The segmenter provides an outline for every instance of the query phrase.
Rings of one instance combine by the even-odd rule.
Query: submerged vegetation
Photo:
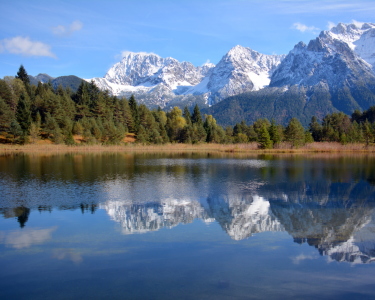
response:
[[[117,145],[134,143],[142,145],[183,144],[190,145],[205,144],[236,144],[223,151],[238,151],[240,145],[246,145],[247,150],[262,149],[271,149],[300,148],[309,143],[320,142],[321,147],[326,142],[336,142],[342,145],[360,143],[369,147],[374,142],[375,132],[375,106],[363,112],[355,111],[351,117],[341,112],[336,112],[325,116],[321,122],[314,116],[306,130],[297,118],[292,118],[286,127],[265,119],[259,119],[249,126],[243,120],[235,125],[224,128],[218,124],[212,115],[202,115],[197,104],[191,112],[186,106],[183,111],[176,106],[167,112],[160,109],[151,110],[143,104],[139,105],[133,95],[128,99],[112,96],[106,91],[102,91],[92,82],[82,81],[76,92],[60,87],[55,88],[49,83],[39,82],[37,86],[31,85],[26,70],[21,65],[16,77],[6,77],[0,81],[0,144],[35,144],[44,146],[49,144],[82,145]],[[304,146],[309,151],[313,148]]]

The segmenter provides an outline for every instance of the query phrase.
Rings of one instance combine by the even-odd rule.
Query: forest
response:
[[[178,143],[220,143],[224,144],[257,142],[260,149],[276,148],[283,142],[290,143],[291,147],[297,148],[311,142],[364,143],[368,145],[374,142],[375,132],[375,105],[364,112],[357,111],[349,116],[340,111],[327,115],[321,120],[313,116],[308,128],[304,128],[297,118],[291,118],[287,126],[278,125],[274,120],[258,119],[252,124],[246,124],[244,120],[232,126],[224,128],[218,124],[212,115],[202,115],[197,104],[191,112],[186,106],[183,110],[175,107],[166,112],[159,108],[151,110],[143,104],[138,104],[133,95],[128,99],[110,95],[107,91],[102,91],[92,82],[82,81],[76,93],[61,86],[54,88],[50,82],[32,85],[25,68],[21,65],[15,77],[8,76],[0,80],[0,143],[23,144],[45,142],[70,145],[85,144],[123,144],[128,143],[155,144]]]

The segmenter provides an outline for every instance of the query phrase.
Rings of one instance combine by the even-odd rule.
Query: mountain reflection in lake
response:
[[[146,299],[186,299],[281,298],[366,298],[375,297],[375,264],[371,264],[375,257],[375,156],[322,155],[314,157],[284,156],[223,157],[199,154],[172,155],[152,154],[118,154],[14,155],[0,156],[0,245],[0,298],[5,299],[79,298]]]

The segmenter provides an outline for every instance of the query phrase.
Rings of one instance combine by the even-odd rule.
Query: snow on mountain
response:
[[[197,67],[188,62],[180,62],[170,57],[164,58],[152,53],[137,53],[127,52],[121,61],[113,66],[103,78],[94,78],[95,83],[102,89],[108,89],[112,94],[120,96],[128,96],[132,94],[151,94],[158,97],[160,101],[155,102],[162,107],[166,105],[165,100],[161,99],[162,93],[155,94],[156,91],[162,90],[169,100],[177,95],[202,95],[210,105],[219,101],[226,97],[248,91],[261,89],[269,84],[271,73],[285,56],[265,55],[241,46],[236,46],[229,51],[216,66],[210,63]]]
[[[322,31],[316,39],[312,40],[306,45],[300,41],[287,55],[265,55],[246,47],[236,46],[226,53],[216,66],[212,64],[207,64],[197,67],[188,62],[182,62],[170,57],[164,58],[152,53],[139,53],[125,52],[122,60],[114,65],[103,78],[93,78],[97,85],[102,89],[107,89],[114,95],[127,97],[134,93],[136,98],[147,105],[157,105],[165,107],[175,103],[186,101],[204,101],[208,105],[216,104],[225,98],[249,91],[256,91],[268,86],[277,87],[296,85],[309,87],[318,85],[330,89],[355,86],[359,83],[367,85],[371,89],[375,81],[375,24],[369,23],[344,24],[340,23],[328,31]]]
[[[333,27],[330,31],[326,31],[321,34],[322,36],[326,35],[334,39],[340,40],[347,43],[350,48],[360,57],[365,61],[371,65],[374,70],[375,66],[375,23],[350,24],[346,24],[340,23],[335,27]]]
[[[151,94],[155,99],[154,105],[166,106],[165,99],[169,100],[175,96],[182,94],[186,89],[198,84],[210,71],[213,66],[212,64],[206,64],[200,67],[196,67],[192,64],[188,62],[180,62],[175,59],[170,57],[164,58],[152,53],[139,53],[125,52],[122,60],[111,68],[103,78],[94,78],[95,83],[102,89],[108,89],[113,95],[122,96],[129,96],[132,94],[138,95],[147,94]]]
[[[207,90],[209,94],[209,104],[214,104],[227,97],[245,92],[258,90],[269,85],[271,76],[273,72],[285,56],[286,55],[265,55],[248,48],[247,48],[238,45],[233,48],[224,56],[213,70],[207,84]]]
[[[178,86],[183,85],[194,85],[200,82],[206,71],[206,68],[196,67],[188,62],[180,62],[175,59],[170,57],[164,58],[152,53],[137,53],[127,52],[121,61],[113,66],[103,78],[112,83],[124,85],[151,87],[161,83],[173,90]]]
[[[298,43],[282,62],[272,76],[270,86],[300,85],[307,86],[314,86],[318,84],[324,84],[332,88],[352,85],[359,81],[363,82],[372,81],[375,79],[371,63],[375,62],[375,53],[374,48],[371,49],[375,43],[375,33],[374,29],[375,25],[366,23],[359,29],[355,24],[345,25],[340,23],[329,31],[323,31],[316,39],[311,40],[307,46],[302,42]]]

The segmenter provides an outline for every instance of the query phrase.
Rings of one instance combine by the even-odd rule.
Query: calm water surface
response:
[[[375,172],[375,156],[280,156],[218,157],[210,155],[150,155],[116,154],[14,155],[0,156],[0,299],[293,299],[373,299],[375,295]]]

